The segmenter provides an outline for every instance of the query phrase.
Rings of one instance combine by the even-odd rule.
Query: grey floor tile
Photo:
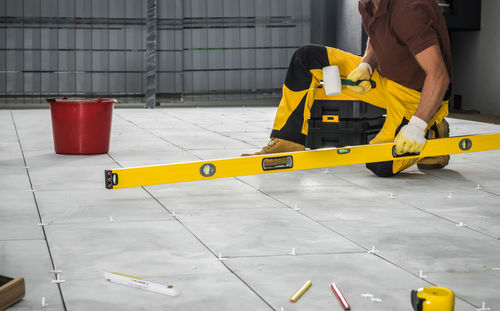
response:
[[[343,310],[329,286],[333,282],[337,283],[353,310],[392,310],[396,311],[407,310],[413,310],[409,299],[411,290],[430,285],[424,281],[405,272],[381,259],[375,256],[367,254],[337,254],[333,255],[320,255],[285,257],[249,258],[236,258],[227,260],[227,264],[278,311],[282,307],[286,310]],[[295,303],[291,303],[287,300],[308,280],[312,280],[312,285],[306,293]],[[455,310],[475,310],[469,304],[458,301]],[[383,300],[380,302],[374,302],[361,296],[365,293],[369,293]]]
[[[500,298],[498,295],[498,290],[500,287],[500,271],[494,270],[490,267],[483,267],[482,269],[472,270],[466,272],[449,269],[447,271],[439,272],[433,272],[425,273],[429,279],[435,280],[439,284],[444,287],[452,289],[460,298],[472,303],[475,307],[480,308],[483,302],[492,310],[498,310],[500,307]],[[479,290],[470,290],[473,288],[477,288]]]
[[[488,189],[484,189],[482,190],[492,194],[499,195],[500,197],[500,185],[496,186],[492,186],[487,188]]]
[[[460,183],[475,187],[479,184],[485,187],[500,189],[500,178],[498,178],[500,171],[500,167],[490,164],[492,163],[496,163],[500,157],[500,151],[491,151],[489,152],[473,153],[466,155],[459,155],[462,161],[459,163],[454,163],[453,161],[457,156],[453,157],[449,167],[445,170],[439,170],[430,172],[432,175],[443,178],[449,183],[455,184]]]
[[[127,222],[51,225],[45,227],[55,264],[63,270],[65,279],[101,279],[105,271],[117,272],[144,277],[194,275],[226,272],[226,270],[207,249],[200,244],[186,229],[175,220],[167,221],[159,221]]]
[[[38,217],[24,216],[20,216],[4,217],[0,216],[0,241],[27,240],[43,240],[44,238],[42,230],[39,225],[40,221]]]
[[[286,208],[280,209],[269,209],[255,208],[253,209],[219,211],[202,211],[194,213],[179,213],[178,218],[211,249],[228,256],[254,256],[289,255],[295,249],[296,254],[354,252],[364,252],[365,250],[354,243],[331,231],[291,209]]]
[[[230,132],[235,132],[239,133],[248,131],[253,132],[257,132],[261,133],[260,124],[242,123],[241,121],[233,120],[222,120],[219,122],[197,122],[196,126],[207,131],[223,134]],[[264,137],[268,136],[270,132],[267,132]],[[242,138],[236,137],[233,138],[240,140]]]
[[[245,209],[281,207],[281,204],[263,193],[241,182],[234,178],[227,178],[208,181],[199,181],[183,183],[153,186],[146,187],[154,197],[164,204],[169,210],[182,211],[228,210],[237,209]]]
[[[246,127],[244,131],[225,132],[221,133],[231,138],[243,141],[256,147],[261,148],[267,144],[270,138],[271,129],[261,130],[252,130]]]
[[[23,150],[28,150],[53,151],[54,149],[53,145],[52,124],[49,110],[13,110],[14,121],[21,144]]]
[[[261,190],[266,193],[272,191],[279,191],[285,193],[289,193],[293,195],[293,191],[299,188],[303,189],[305,188],[329,186],[348,186],[353,184],[346,179],[340,178],[335,174],[335,168],[328,168],[326,169],[317,169],[288,172],[283,172],[259,175],[244,176],[238,177],[241,181]]]
[[[53,141],[52,137],[46,137],[33,137],[35,138],[30,137],[22,138],[22,147],[23,151],[39,151],[49,153],[54,152],[55,154],[55,150]],[[28,134],[31,135],[35,135],[33,134]]]
[[[451,288],[458,296],[455,310],[473,311],[484,301],[493,309],[498,307],[498,256],[500,252],[499,235],[497,204],[500,193],[500,170],[496,165],[500,151],[454,155],[447,169],[423,172],[414,167],[393,178],[376,178],[363,164],[312,170],[115,190],[104,190],[103,175],[105,169],[239,156],[243,152],[256,152],[267,143],[277,107],[238,107],[196,108],[115,109],[109,155],[85,156],[55,155],[49,110],[0,111],[0,274],[27,276],[28,297],[13,310],[32,310],[40,307],[42,297],[46,297],[49,310],[62,310],[62,302],[56,285],[52,284],[51,266],[28,176],[32,179],[39,208],[43,219],[52,255],[66,282],[61,285],[68,310],[104,309],[109,310],[167,309],[180,310],[282,310],[304,310],[341,309],[327,284],[337,281],[353,306],[360,310],[410,310],[409,295],[411,289],[434,284]],[[181,289],[180,297],[168,297],[110,283],[103,279],[103,271],[114,271],[140,276],[151,281],[172,283]],[[500,132],[500,126],[468,121],[449,119],[452,135]],[[313,279],[313,286],[297,304],[288,303],[289,296],[307,279]],[[384,300],[377,304],[360,296],[369,291]],[[373,244],[379,251],[376,256],[366,254]],[[222,263],[215,259],[219,252],[226,258]],[[420,269],[429,281],[417,278]],[[26,157],[28,173],[25,168],[20,146]],[[471,227],[456,227],[460,221]],[[294,247],[296,256],[290,254]]]
[[[225,159],[228,158],[240,157],[244,153],[253,152],[257,151],[254,149],[249,149],[243,148],[245,149],[200,149],[202,150],[193,149],[189,150],[189,154],[195,155],[198,160],[202,159],[203,160]]]
[[[141,110],[135,109],[133,110],[115,110],[115,113],[117,124],[124,126],[125,125],[132,126],[143,131],[153,130],[172,131],[181,130],[188,131],[197,129],[197,127],[190,122],[187,122],[165,114],[163,108],[155,111],[149,111],[145,113]]]
[[[41,222],[40,221],[34,198],[32,192],[26,191],[10,191],[0,190],[0,239],[5,241],[9,240],[44,239],[43,233],[41,227],[37,225]]]
[[[474,181],[470,181],[470,184],[464,183],[460,175],[453,171],[454,176],[453,180],[446,180],[434,175],[434,172],[430,172],[419,171],[415,166],[390,178],[380,178],[376,176],[362,165],[357,166],[335,167],[330,168],[332,174],[349,182],[354,185],[380,192],[387,193],[397,193],[410,191],[417,192],[421,190],[429,189],[429,185],[439,185],[439,188],[445,193],[466,187],[475,187]]]
[[[12,122],[11,111],[9,110],[1,110],[0,113],[0,119],[1,123],[0,128],[8,128]]]
[[[410,209],[410,213],[418,213],[403,205],[399,202],[389,198],[390,194],[375,192],[369,189],[365,189],[351,184],[352,185],[302,187],[295,187],[288,189],[265,189],[266,193],[270,196],[291,207],[296,207],[300,209],[300,212],[318,221],[339,220],[359,220],[370,217],[379,213],[386,213],[394,217],[394,213],[401,214],[406,217],[404,214]]]
[[[111,135],[112,142],[116,139],[126,139],[127,137],[140,138],[150,140],[157,139],[154,137],[150,137],[149,132],[145,129],[130,121],[125,119],[115,118],[112,124]]]
[[[76,190],[42,191],[36,192],[37,201],[42,216],[47,223],[64,224],[89,223],[87,222],[104,223],[114,221],[118,222],[125,221],[168,220],[172,217],[160,204],[141,188],[123,189],[112,191],[103,188],[97,190]]]
[[[63,291],[67,304],[71,306],[71,310],[177,310],[190,311],[205,310],[209,311],[232,310],[252,311],[257,310],[273,310],[231,273],[218,273],[216,274],[197,275],[154,277],[143,278],[148,281],[174,285],[179,291],[179,296],[172,297],[108,282],[104,278],[87,280],[68,280],[63,286]]]
[[[26,169],[22,167],[0,166],[0,193],[4,192],[19,191],[29,191],[31,188],[30,181],[27,174]]]
[[[0,166],[13,167],[23,167],[25,166],[21,152],[21,150],[18,142],[6,142],[0,135]]]
[[[431,213],[451,220],[457,223],[463,222],[469,227],[500,239],[500,224],[497,222],[500,217],[500,196],[487,192],[483,189],[478,189],[471,188],[458,191],[450,191],[447,195],[444,191],[440,191],[433,189],[419,191],[419,195],[405,193],[399,195],[398,199],[413,206],[420,208]]]
[[[0,191],[0,217],[38,217],[38,215],[32,191],[17,190],[19,191]]]
[[[166,150],[178,150],[180,149],[159,138],[161,137],[154,136],[150,133],[144,132],[134,134],[132,129],[128,126],[120,132],[116,131],[117,130],[112,131],[111,138],[110,151],[116,151],[113,149],[122,149],[129,148],[125,151],[131,150],[129,149],[146,151],[145,147],[152,147],[156,146]]]
[[[123,167],[158,165],[200,160],[191,153],[183,151],[177,148],[173,151],[171,147],[163,148],[167,144],[163,142],[163,145],[158,145],[122,146],[115,146],[108,154]],[[116,163],[113,167],[117,167]]]
[[[0,150],[9,150],[7,149],[15,150],[15,149],[19,150],[19,141],[14,128],[12,124],[7,124],[7,126],[4,126],[0,127]],[[12,122],[10,119],[9,121],[5,121],[8,122]]]
[[[366,246],[375,245],[379,251],[379,255],[401,266],[410,271],[417,273],[421,270],[428,272],[438,272],[450,269],[464,273],[486,266],[492,266],[498,263],[498,254],[500,254],[500,241],[463,227],[459,227],[454,223],[412,209],[388,211],[380,211],[375,209],[363,211],[352,209],[353,219],[342,219],[322,222],[334,230],[359,243]]]
[[[56,154],[55,151],[50,151],[44,150],[40,151],[26,150],[24,153],[28,167],[33,168],[60,167],[73,167],[104,166],[109,167],[117,164],[106,154],[90,155],[78,155]]]
[[[211,133],[200,129],[199,132],[189,132],[175,133],[171,132],[167,133],[154,131],[154,133],[165,139],[167,141],[186,150],[193,149],[211,149],[217,146],[217,148],[234,149],[239,149],[253,147],[245,143],[223,135],[215,133]]]
[[[104,188],[104,170],[114,168],[118,165],[109,166],[107,165],[96,165],[94,166],[48,167],[34,167],[29,169],[34,189],[39,190],[99,190]]]
[[[44,240],[32,240],[28,241],[0,241],[0,274],[11,277],[23,277],[25,281],[26,294],[23,300],[8,310],[36,310],[41,309],[42,296],[46,298],[46,302],[48,306],[45,310],[63,310],[62,301],[57,285],[51,282],[55,277],[48,271],[53,270],[50,260],[46,244]]]

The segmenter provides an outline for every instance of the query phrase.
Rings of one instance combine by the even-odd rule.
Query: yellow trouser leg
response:
[[[304,145],[308,131],[308,125],[307,121],[310,117],[310,110],[315,99],[351,100],[359,99],[374,105],[385,108],[383,87],[377,88],[362,96],[352,92],[344,88],[342,94],[332,97],[326,97],[323,88],[316,89],[323,79],[322,68],[331,65],[338,65],[341,76],[345,77],[360,64],[361,57],[336,49],[328,47],[314,46],[305,46],[296,51],[292,58],[283,89],[283,95],[276,116],[271,137],[286,139]],[[378,84],[383,83],[381,76],[376,72],[373,77]]]
[[[407,122],[415,112],[420,102],[421,93],[415,90],[407,88],[380,75],[376,69],[371,77],[377,84],[376,88],[363,95],[352,92],[343,86],[343,93],[335,96],[326,96],[323,89],[316,89],[322,79],[322,68],[329,65],[335,65],[339,67],[340,76],[345,77],[360,64],[362,58],[335,48],[313,46],[304,53],[291,62],[291,67],[296,65],[299,69],[290,68],[283,89],[283,96],[278,109],[271,136],[285,139],[304,144],[308,129],[307,121],[310,116],[310,110],[314,101],[319,99],[328,100],[360,100],[387,110],[386,121],[382,129],[369,144],[392,142],[400,128]],[[418,160],[396,160],[384,165],[391,171],[384,174],[388,176],[393,175],[415,164]],[[429,127],[436,122],[441,122],[448,113],[448,102],[443,102],[439,110],[429,122]],[[302,62],[308,65],[313,64],[317,68],[306,68]],[[297,80],[304,80],[297,84]]]
[[[317,92],[317,99],[332,99],[337,100],[350,98],[364,101],[376,106],[387,109],[386,121],[382,129],[379,133],[369,144],[393,142],[397,132],[414,114],[420,102],[421,93],[415,90],[407,88],[382,76],[375,70],[372,78],[377,84],[377,88],[372,90],[367,93],[362,95],[352,92],[343,87],[343,94],[335,96],[326,96],[323,89]],[[330,59],[339,59],[343,60],[343,66],[339,66],[340,75],[347,75],[360,64],[361,58],[334,48],[327,48]],[[392,174],[395,174],[415,164],[418,160],[413,160],[398,160],[392,161]],[[429,122],[429,127],[436,122],[441,122],[444,117],[448,115],[448,101],[442,103],[441,107],[435,115]]]

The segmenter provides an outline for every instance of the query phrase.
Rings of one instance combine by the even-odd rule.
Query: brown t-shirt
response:
[[[436,44],[440,46],[443,59],[451,79],[452,73],[452,64],[450,46],[446,23],[436,0],[381,0],[379,9],[372,15],[374,5],[370,2],[366,4],[359,2],[359,11],[362,17],[364,28],[369,37],[378,65],[377,70],[381,75],[409,88],[421,91],[423,87],[426,74],[416,60],[414,56],[429,47]]]

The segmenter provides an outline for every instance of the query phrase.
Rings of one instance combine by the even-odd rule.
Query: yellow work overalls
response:
[[[382,76],[375,69],[372,78],[376,83],[377,87],[362,95],[352,92],[343,86],[342,94],[334,96],[326,96],[323,88],[317,88],[323,79],[322,68],[331,65],[338,66],[341,77],[347,77],[360,63],[362,58],[335,48],[309,45],[299,49],[292,58],[283,89],[283,95],[276,116],[271,137],[281,138],[304,144],[308,131],[308,121],[314,100],[360,100],[379,107],[386,109],[387,117],[382,129],[369,144],[392,142],[402,126],[408,122],[415,112],[420,102],[421,92],[403,86]],[[392,173],[395,174],[415,164],[418,160],[396,160],[389,163],[384,162],[386,166],[392,164]],[[429,122],[429,127],[436,123],[442,122],[443,118],[448,115],[448,101],[443,101],[441,107]]]

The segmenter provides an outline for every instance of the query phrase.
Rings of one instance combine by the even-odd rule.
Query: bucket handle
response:
[[[56,99],[54,98],[48,98],[45,100],[49,103],[56,102]],[[64,100],[68,99],[68,96],[65,95],[61,98]]]

